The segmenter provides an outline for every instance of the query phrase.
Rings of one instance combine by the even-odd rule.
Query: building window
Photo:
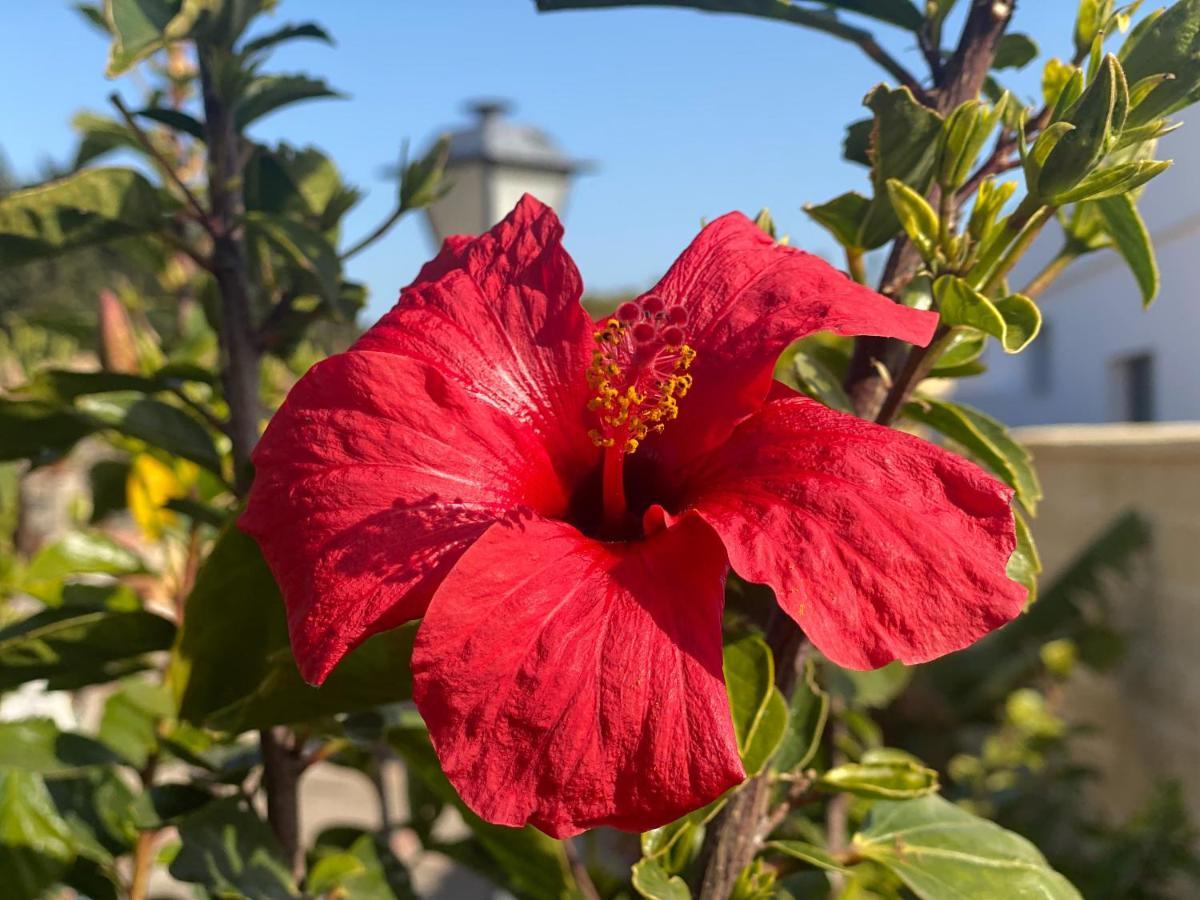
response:
[[[1052,365],[1053,335],[1049,322],[1044,322],[1040,332],[1027,351],[1029,388],[1033,394],[1041,396],[1050,393],[1052,386]]]
[[[1156,417],[1155,404],[1154,361],[1153,355],[1149,353],[1142,353],[1118,359],[1115,363],[1115,395],[1117,416],[1120,421],[1137,422],[1145,422],[1154,421]]]

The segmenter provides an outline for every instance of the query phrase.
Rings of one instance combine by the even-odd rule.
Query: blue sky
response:
[[[407,137],[419,148],[441,131],[464,122],[462,104],[471,97],[498,96],[514,100],[516,118],[546,128],[569,154],[597,162],[597,170],[577,181],[566,217],[567,245],[592,290],[635,288],[651,284],[693,236],[702,218],[768,206],[794,243],[815,251],[833,251],[833,244],[800,210],[805,201],[820,202],[864,183],[864,171],[839,159],[844,124],[862,116],[861,99],[884,75],[850,45],[787,24],[674,9],[640,9],[536,14],[531,0],[359,0],[334,4],[315,0],[283,0],[267,24],[316,19],[335,36],[337,47],[298,41],[276,55],[272,71],[306,71],[324,77],[349,98],[298,105],[262,121],[255,136],[320,146],[338,162],[347,179],[370,192],[348,221],[351,240],[374,226],[391,209],[394,188],[381,177]],[[114,86],[136,105],[140,84],[127,76],[114,85],[103,78],[104,41],[64,2],[42,0],[6,8],[0,46],[0,149],[20,174],[32,177],[41,158],[68,159],[76,143],[68,121],[81,108],[104,110]],[[423,224],[413,217],[351,263],[350,273],[371,286],[369,320],[382,314],[432,250]],[[1069,56],[1075,3],[1071,0],[1020,3],[1013,28],[1035,37],[1045,54]],[[919,69],[911,37],[885,25],[872,26],[884,44]],[[1005,81],[1024,96],[1037,92],[1036,66]]]

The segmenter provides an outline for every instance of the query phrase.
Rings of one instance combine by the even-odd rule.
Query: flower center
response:
[[[648,295],[634,302],[623,303],[594,335],[597,346],[586,376],[594,392],[587,407],[597,414],[598,424],[588,433],[595,444],[605,449],[603,473],[604,524],[618,530],[628,514],[624,488],[623,457],[634,453],[649,434],[663,431],[667,423],[678,416],[678,403],[690,390],[693,378],[687,373],[696,352],[685,343],[688,314],[682,306],[668,306],[657,295]]]

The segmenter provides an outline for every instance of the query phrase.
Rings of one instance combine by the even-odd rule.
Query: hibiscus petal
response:
[[[355,343],[355,349],[408,355],[437,367],[480,399],[532,426],[552,451],[561,470],[576,472],[595,462],[596,450],[586,433],[591,426],[585,407],[590,392],[584,376],[593,350],[592,324],[579,302],[583,288],[578,271],[561,244],[563,229],[554,211],[527,194],[504,220],[481,237],[450,237],[437,257],[423,268],[416,281],[402,292],[399,303]]]
[[[687,479],[692,493],[688,503],[721,535],[735,571],[749,580],[771,585],[782,607],[825,655],[840,665],[856,669],[876,668],[896,659],[916,664],[965,647],[1021,613],[1026,591],[1005,576],[1006,563],[1016,544],[1009,489],[969,462],[919,438],[835,412],[810,399],[795,395],[770,401],[738,427],[727,444],[700,463]]]
[[[466,803],[487,821],[514,826],[529,823],[558,838],[603,825],[640,831],[661,825],[705,804],[743,778],[723,680],[721,622],[726,561],[719,540],[699,518],[688,516],[646,541],[625,544],[595,542],[564,523],[541,520],[495,525],[463,556],[436,593],[418,633],[413,656],[414,695],[446,773]]]
[[[728,213],[706,226],[652,291],[669,305],[680,304],[688,311],[687,342],[698,353],[690,370],[695,386],[680,404],[680,415],[653,444],[656,454],[673,464],[681,462],[719,444],[741,419],[758,408],[768,393],[775,363],[786,345],[814,332],[895,337],[924,347],[933,336],[938,315],[901,306],[846,277],[819,257],[777,243],[741,213]]]
[[[566,492],[540,440],[530,427],[475,399],[437,368],[406,357],[360,350],[333,356],[315,365],[291,391],[254,451],[256,477],[240,526],[256,538],[284,594],[294,655],[304,678],[319,684],[346,652],[371,635],[422,615],[434,588],[464,550],[496,520],[524,508],[555,516],[566,507]]]

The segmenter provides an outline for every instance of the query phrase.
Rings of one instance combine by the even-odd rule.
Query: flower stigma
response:
[[[627,513],[623,481],[623,456],[634,453],[651,433],[660,433],[679,413],[678,403],[692,387],[692,376],[687,373],[696,354],[686,341],[687,310],[681,305],[667,306],[661,298],[653,294],[622,304],[594,335],[596,345],[587,374],[588,385],[594,390],[587,407],[598,415],[598,424],[588,434],[595,445],[605,449],[603,477],[605,523],[617,528]]]

